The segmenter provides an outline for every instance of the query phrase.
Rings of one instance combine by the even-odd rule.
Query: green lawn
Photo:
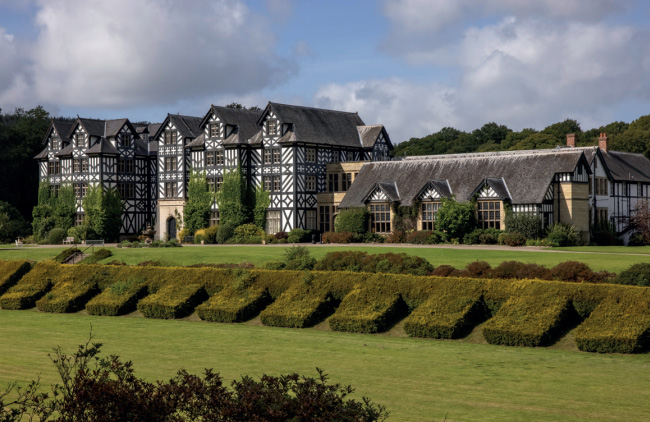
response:
[[[364,395],[388,407],[393,421],[448,421],[608,421],[612,420],[645,421],[650,413],[650,377],[646,376],[650,362],[649,354],[631,356],[590,354],[568,350],[501,347],[460,341],[439,341],[386,336],[338,333],[314,329],[287,329],[257,326],[250,324],[222,324],[172,320],[155,320],[132,317],[98,317],[39,313],[35,311],[0,311],[0,386],[16,379],[24,383],[40,374],[46,386],[58,379],[47,355],[53,346],[60,345],[70,352],[87,338],[91,323],[96,340],[104,343],[104,352],[117,354],[134,363],[137,374],[150,380],[170,378],[181,367],[197,374],[205,368],[214,368],[228,380],[247,374],[258,378],[262,373],[277,374],[295,372],[316,376],[315,368],[320,367],[330,374],[333,381],[352,384],[357,390],[356,398]]]
[[[485,260],[493,266],[507,260],[516,260],[528,263],[536,263],[549,267],[568,260],[586,262],[593,270],[606,270],[617,273],[638,262],[650,262],[650,248],[598,247],[567,248],[563,250],[540,251],[530,252],[515,248],[507,250],[492,250],[488,248],[472,249],[397,247],[383,247],[359,245],[347,246],[308,246],[313,256],[320,259],[329,251],[360,250],[370,253],[402,252],[420,256],[428,260],[435,266],[445,264],[460,268],[465,267],[468,263],[478,260]],[[259,266],[268,261],[280,259],[286,248],[292,246],[233,246],[188,246],[181,248],[110,248],[114,256],[105,261],[116,259],[132,265],[147,260],[156,260],[172,265],[188,265],[198,263],[236,263],[247,261]],[[65,248],[59,247],[51,248],[13,248],[0,250],[0,259],[30,259],[37,260],[50,259]],[[582,253],[569,253],[574,250]]]

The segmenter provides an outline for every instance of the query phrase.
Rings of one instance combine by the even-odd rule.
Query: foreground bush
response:
[[[632,265],[629,269],[623,271],[615,278],[614,282],[618,284],[650,287],[650,263],[640,263]]]
[[[357,251],[343,251],[339,252],[328,252],[326,256],[316,263],[313,269],[321,271],[340,271],[401,274],[424,275],[430,274],[434,269],[430,263],[421,257],[410,255],[403,253],[399,254],[389,253],[371,255],[365,252]]]
[[[328,383],[328,378],[320,369],[317,379],[293,374],[278,377],[263,375],[258,382],[249,376],[233,381],[229,389],[219,374],[207,368],[203,376],[192,375],[181,369],[169,382],[160,381],[150,383],[136,376],[131,362],[122,362],[117,355],[100,357],[101,344],[89,341],[70,356],[57,347],[52,360],[63,382],[52,386],[53,396],[41,392],[39,381],[33,381],[27,388],[14,391],[11,385],[0,397],[0,420],[4,422],[19,422],[24,420],[53,421],[90,421],[94,422],[141,421],[175,422],[208,421],[234,422],[239,421],[322,421],[361,422],[384,421],[388,415],[383,406],[376,405],[364,397],[360,403],[347,397],[354,391],[350,386]]]

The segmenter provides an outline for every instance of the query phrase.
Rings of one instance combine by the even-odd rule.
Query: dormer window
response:
[[[209,124],[209,133],[211,138],[218,138],[219,136],[219,124],[217,123],[213,123]]]
[[[277,133],[277,122],[274,120],[269,120],[267,123],[267,134],[270,135],[276,135]]]
[[[60,138],[57,135],[53,135],[51,139],[51,149],[53,150],[57,150],[61,148],[60,142]]]
[[[84,135],[81,133],[77,133],[74,135],[74,139],[75,147],[83,147],[84,145]]]
[[[121,137],[121,147],[130,147],[131,141],[131,135],[129,134],[122,134]]]

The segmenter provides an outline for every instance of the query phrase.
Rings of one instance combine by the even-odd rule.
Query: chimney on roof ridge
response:
[[[576,146],[576,134],[574,133],[570,133],[572,134],[567,134],[566,137],[567,147],[570,147],[575,148]]]
[[[607,136],[605,132],[604,132],[600,134],[599,139],[599,148],[604,152],[608,152],[608,142],[609,138]]]

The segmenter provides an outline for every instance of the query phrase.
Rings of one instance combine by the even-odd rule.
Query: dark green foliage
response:
[[[323,243],[346,243],[344,244],[350,243],[355,239],[355,235],[350,232],[327,232],[322,235],[322,239]]]
[[[519,213],[507,212],[505,220],[506,231],[509,233],[519,233],[527,239],[536,239],[542,237],[542,222],[540,216],[523,213]]]
[[[217,231],[216,238],[216,243],[223,244],[225,243],[234,236],[236,225],[230,222],[225,222],[220,224]]]
[[[259,227],[253,224],[244,224],[239,226],[234,229],[233,235],[230,239],[226,240],[226,243],[247,244],[261,244],[264,233]]]
[[[208,185],[205,176],[205,172],[200,172],[192,171],[190,175],[187,191],[188,197],[183,212],[184,229],[187,229],[190,234],[194,234],[198,230],[208,226],[212,201],[212,196],[208,190]]]
[[[416,202],[413,206],[401,206],[393,207],[393,231],[409,232],[417,229],[417,222],[420,211],[420,204]]]
[[[21,278],[21,277],[31,270],[31,264],[27,261],[0,261],[0,295],[1,295],[10,288],[14,286]]]
[[[547,231],[547,239],[550,246],[558,247],[573,246],[578,246],[583,244],[581,235],[573,225],[561,223],[555,223]]]
[[[293,228],[288,235],[287,239],[288,243],[296,243],[311,242],[313,232],[310,230],[305,230],[298,228]]]
[[[476,225],[474,204],[470,202],[464,203],[459,203],[453,198],[442,198],[442,204],[437,214],[436,223],[436,229],[445,232],[449,239],[463,239],[464,235],[474,230]]]
[[[340,233],[345,233],[362,234],[368,232],[369,213],[366,208],[349,208],[341,211],[335,221],[335,232]]]
[[[390,253],[370,255],[365,252],[355,251],[342,251],[340,252],[330,252],[314,266],[314,270],[325,271],[341,271],[400,274],[427,275],[433,271],[433,266],[427,261],[420,257],[404,254],[406,253],[398,254]]]
[[[284,264],[285,264],[284,268],[288,270],[309,270],[313,269],[316,263],[316,259],[311,256],[309,250],[305,247],[298,246],[285,249]]]
[[[58,263],[62,263],[66,260],[71,256],[81,251],[75,247],[71,247],[62,251],[56,256],[52,259]]]
[[[513,247],[522,246],[526,245],[526,237],[518,232],[508,232],[504,233],[499,233],[498,240],[499,244],[501,244]]]
[[[8,203],[0,200],[0,243],[10,243],[14,241],[19,237],[23,237],[27,235],[29,231],[29,226],[20,212],[15,207]]]
[[[264,189],[263,185],[261,185],[256,188],[254,193],[255,203],[253,211],[253,223],[257,226],[263,229],[266,227],[266,215],[267,209],[271,203],[270,198],[270,193]]]
[[[236,227],[250,220],[249,197],[248,189],[244,175],[239,166],[238,168],[224,173],[221,191],[215,192],[214,197],[220,211],[220,222],[221,226],[228,224]]]
[[[66,238],[67,234],[67,230],[60,228],[53,228],[48,234],[47,238],[47,242],[50,244],[62,244],[63,240]]]
[[[205,243],[212,244],[217,243],[217,238],[219,227],[218,225],[214,225],[209,227],[204,230],[204,237]]]
[[[407,307],[400,294],[386,294],[376,287],[354,289],[346,295],[335,313],[329,320],[331,330],[364,333],[376,333],[385,331],[407,314]]]
[[[65,232],[74,225],[74,220],[76,212],[76,201],[74,189],[71,184],[65,184],[60,187],[57,198],[52,203],[53,211],[53,215],[55,222],[55,227],[61,229],[65,230]]]
[[[109,189],[103,189],[100,185],[88,186],[87,196],[83,199],[83,205],[86,215],[86,221],[83,223],[88,226],[88,230],[94,235],[91,238],[103,239],[107,241],[115,241],[119,236],[120,229],[122,222],[122,201],[119,193],[115,188]]]
[[[615,276],[614,282],[618,284],[638,286],[643,286],[650,287],[650,263],[638,263],[633,265],[629,269],[622,271],[616,278]]]
[[[413,231],[407,236],[406,241],[407,243],[423,245],[428,244],[433,244],[438,243],[436,236],[433,231]]]
[[[318,368],[318,379],[291,374],[277,377],[264,375],[257,381],[247,376],[232,382],[230,390],[224,386],[223,377],[207,368],[203,376],[194,376],[181,369],[170,381],[148,382],[136,377],[131,362],[123,363],[116,354],[106,358],[100,356],[101,343],[91,343],[92,337],[84,344],[80,345],[73,355],[69,356],[57,347],[51,357],[62,383],[51,386],[53,394],[42,393],[43,388],[38,380],[30,383],[26,389],[16,389],[17,398],[5,401],[14,388],[13,384],[4,392],[0,392],[0,419],[4,422],[18,422],[23,420],[54,421],[88,421],[99,422],[132,421],[181,422],[200,421],[315,421],[370,422],[385,420],[388,414],[383,406],[376,405],[364,397],[361,403],[348,398],[354,390],[349,386],[328,383],[328,377]]]
[[[94,264],[112,256],[112,252],[110,250],[103,248],[100,249],[96,250],[93,254],[87,257],[83,260],[78,263],[80,264]]]

